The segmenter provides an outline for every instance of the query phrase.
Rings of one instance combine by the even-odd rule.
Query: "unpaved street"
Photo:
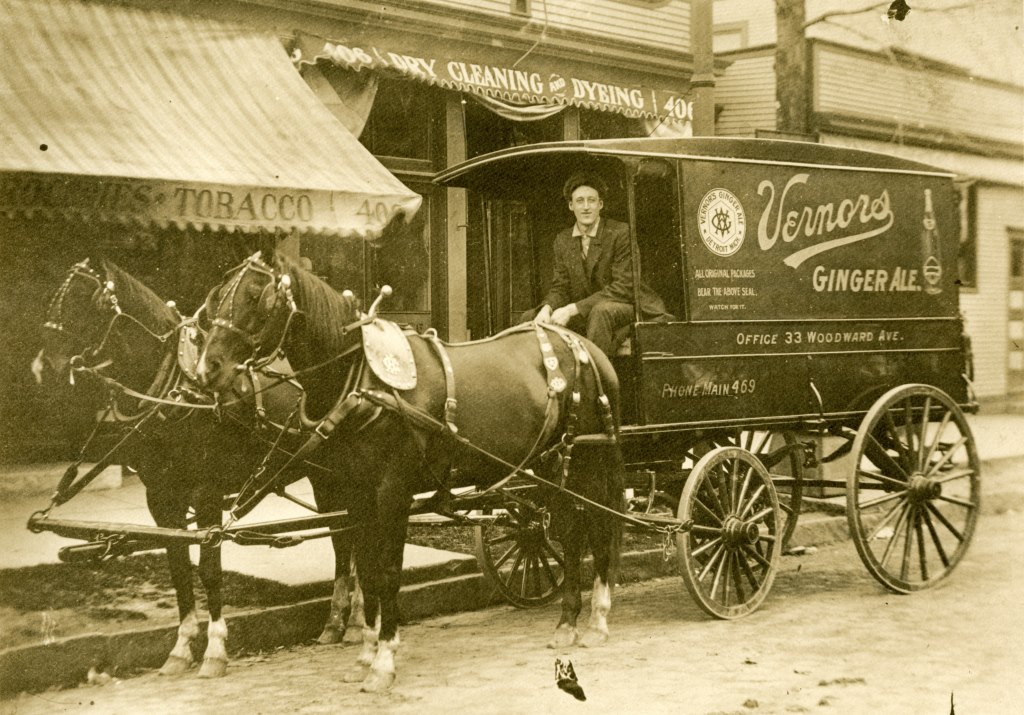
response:
[[[389,696],[364,696],[340,677],[355,659],[356,647],[307,647],[232,662],[226,678],[211,682],[188,676],[170,680],[151,674],[102,686],[24,696],[0,704],[3,713],[193,714],[386,712],[391,713],[672,713],[676,714],[799,713],[949,714],[951,693],[957,715],[1019,713],[1024,702],[1024,619],[1021,615],[1024,515],[1012,512],[983,517],[969,555],[943,587],[909,597],[885,593],[865,572],[849,541],[800,557],[786,557],[771,597],[755,615],[737,622],[710,621],[693,605],[677,577],[619,588],[612,612],[613,641],[601,649],[567,651],[588,699],[582,703],[554,687],[554,652],[543,646],[558,617],[555,605],[531,612],[505,607],[432,619],[403,628],[397,685]]]

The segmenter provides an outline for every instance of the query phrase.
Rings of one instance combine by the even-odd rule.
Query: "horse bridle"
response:
[[[261,259],[261,255],[258,251],[233,270],[238,271],[228,284],[225,294],[220,300],[215,310],[209,311],[211,315],[219,314],[226,301],[229,309],[227,318],[219,317],[211,317],[211,325],[225,329],[239,337],[252,348],[252,356],[243,364],[246,370],[258,369],[272,363],[283,351],[283,346],[294,318],[300,313],[291,290],[291,278],[287,273],[281,274]],[[257,306],[262,302],[264,293],[272,286],[279,297],[283,296],[289,312],[276,345],[272,351],[260,358],[261,345],[259,337],[237,326],[234,322],[235,297],[245,275],[249,271],[267,276],[269,281],[257,301]]]
[[[43,327],[78,339],[87,344],[87,338],[79,333],[69,330],[64,324],[63,308],[65,299],[75,278],[83,278],[96,284],[96,288],[91,297],[94,303],[108,305],[113,314],[97,347],[92,349],[87,345],[83,350],[83,354],[87,352],[98,354],[102,349],[112,329],[114,323],[123,313],[119,305],[112,281],[105,281],[89,264],[88,258],[72,266],[64,281],[53,297],[47,310],[46,317]]]
[[[47,310],[44,328],[80,340],[84,346],[79,353],[69,358],[70,378],[73,384],[75,372],[88,372],[98,375],[109,382],[109,378],[103,377],[100,372],[114,362],[110,359],[88,365],[86,360],[95,359],[103,353],[118,321],[128,320],[138,326],[147,334],[162,344],[166,344],[170,337],[176,334],[185,322],[190,322],[184,319],[167,332],[160,335],[133,316],[124,312],[120,306],[113,281],[104,279],[90,264],[88,258],[72,266],[62,284],[55,294]],[[106,307],[111,313],[108,323],[102,330],[99,342],[95,346],[89,345],[89,338],[79,332],[70,330],[64,323],[64,302],[76,277],[97,284],[91,296],[92,302],[100,308]],[[147,394],[140,394],[122,385],[120,389],[127,394],[132,394],[142,399],[159,400],[148,393],[173,377],[174,353],[169,351]]]

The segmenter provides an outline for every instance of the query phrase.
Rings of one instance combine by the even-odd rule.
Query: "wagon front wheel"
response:
[[[510,603],[521,608],[535,607],[547,604],[559,596],[564,579],[564,559],[561,545],[553,539],[547,524],[546,512],[511,502],[491,521],[475,527],[475,549],[478,562],[482,570],[496,590]]]
[[[847,517],[852,539],[866,568],[879,582],[894,592],[907,593],[927,588],[947,577],[964,556],[972,537],[980,510],[980,462],[971,430],[962,411],[945,392],[928,385],[905,385],[892,389],[876,401],[863,420],[853,443],[854,467],[847,480]]]
[[[748,451],[738,447],[718,447],[705,454],[694,466],[683,489],[678,516],[690,528],[677,534],[678,557],[684,583],[699,606],[707,613],[717,618],[734,619],[747,615],[758,608],[769,592],[780,562],[784,519],[771,477],[759,460]]]

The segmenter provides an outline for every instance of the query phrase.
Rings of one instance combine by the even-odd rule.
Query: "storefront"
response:
[[[0,84],[0,246],[7,296],[3,302],[3,324],[9,328],[0,359],[0,460],[54,458],[73,443],[68,437],[82,428],[81,410],[38,391],[27,368],[37,349],[48,297],[71,264],[101,251],[186,311],[195,309],[210,286],[254,244],[256,236],[277,235],[287,247],[309,234],[329,241],[377,239],[396,215],[414,216],[423,199],[383,167],[308,90],[276,36],[236,24],[113,5],[57,0],[0,0],[0,30],[7,48]]]
[[[502,22],[493,18],[494,35],[438,30],[398,19],[389,23],[320,21],[294,33],[290,55],[310,85],[376,156],[404,182],[424,197],[424,207],[412,226],[392,228],[402,236],[391,236],[378,247],[353,245],[345,260],[331,262],[331,284],[369,293],[384,281],[398,288],[389,316],[420,328],[432,326],[451,339],[478,338],[502,326],[487,316],[515,304],[516,272],[529,274],[540,261],[534,256],[516,256],[512,241],[496,239],[491,221],[504,221],[507,240],[510,216],[487,216],[481,207],[467,205],[462,189],[438,189],[428,182],[431,174],[467,158],[517,145],[549,141],[657,135],[690,135],[693,106],[689,91],[692,59],[682,52],[651,51],[655,58],[645,64],[636,60],[645,51],[637,45],[570,51],[568,45],[586,41],[582,36],[555,38],[532,44],[504,39]],[[303,253],[317,263],[327,264],[327,250],[314,238],[303,242]],[[644,28],[638,24],[635,35],[642,37]]]

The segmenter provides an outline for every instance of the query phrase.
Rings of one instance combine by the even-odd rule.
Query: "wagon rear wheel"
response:
[[[685,523],[692,521],[691,530],[677,534],[678,557],[684,583],[700,607],[710,615],[724,619],[736,619],[757,610],[769,592],[781,557],[782,514],[777,495],[768,471],[754,455],[739,447],[719,447],[708,452],[695,465],[683,489],[678,516]]]
[[[564,579],[564,562],[561,544],[554,540],[547,524],[547,513],[519,503],[509,503],[494,521],[475,527],[475,547],[478,563],[496,590],[511,604],[523,608],[535,607],[547,604],[559,596]]]
[[[980,464],[972,432],[963,413],[947,394],[929,385],[904,385],[889,391],[874,404],[862,422],[852,446],[855,468],[848,477],[847,514],[850,531],[860,557],[873,577],[894,592],[907,593],[928,588],[948,576],[965,554],[976,526],[980,504]]]

